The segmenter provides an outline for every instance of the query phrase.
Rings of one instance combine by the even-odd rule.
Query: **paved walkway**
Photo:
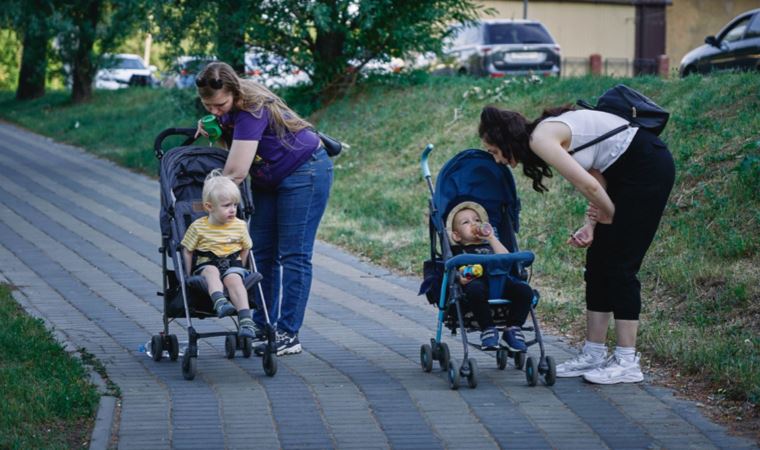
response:
[[[691,403],[675,399],[670,391],[647,384],[602,387],[585,384],[577,379],[560,379],[554,387],[527,387],[523,373],[511,367],[499,372],[492,355],[473,350],[482,372],[479,388],[450,391],[443,372],[423,373],[419,367],[419,346],[430,338],[435,322],[435,310],[416,294],[417,280],[398,278],[323,243],[317,247],[313,292],[302,334],[304,354],[279,358],[279,371],[273,379],[264,375],[260,358],[225,360],[223,339],[201,341],[197,378],[191,382],[183,380],[178,362],[154,362],[137,348],[161,329],[160,267],[157,181],[129,172],[70,147],[0,123],[0,280],[15,284],[22,304],[46,319],[76,347],[84,347],[103,362],[111,379],[120,387],[123,398],[118,434],[118,448],[259,448],[263,449],[344,448],[559,448],[576,449],[619,448],[755,448],[752,442],[728,436],[724,429],[706,420]],[[573,355],[570,349],[556,338],[547,335],[548,352],[560,362]],[[211,319],[194,322],[202,331],[227,327],[232,323]],[[454,357],[461,359],[461,344],[447,336]],[[182,342],[187,337],[178,323],[174,329]]]

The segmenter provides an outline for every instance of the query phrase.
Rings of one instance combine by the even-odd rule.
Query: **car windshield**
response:
[[[519,24],[491,24],[487,26],[485,36],[485,44],[552,44],[553,40],[543,27],[537,23],[523,23]]]
[[[105,67],[111,69],[131,69],[144,70],[145,68],[141,61],[137,59],[127,58],[114,58],[105,62]]]

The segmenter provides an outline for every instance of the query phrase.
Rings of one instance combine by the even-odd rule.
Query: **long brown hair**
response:
[[[530,146],[531,135],[536,126],[544,119],[575,109],[569,105],[546,109],[536,120],[529,122],[521,113],[502,109],[490,105],[483,108],[481,114],[478,132],[481,139],[487,143],[497,147],[505,159],[516,161],[522,165],[524,174],[531,179],[533,189],[541,193],[549,190],[543,183],[543,177],[551,178],[553,174],[550,166],[533,152]]]
[[[199,96],[203,98],[213,97],[220,89],[214,89],[209,80],[221,80],[222,84],[221,88],[232,95],[235,107],[240,110],[248,111],[259,119],[263,113],[263,108],[267,108],[270,113],[271,123],[278,137],[282,138],[286,133],[295,133],[305,128],[313,128],[309,122],[301,118],[296,112],[289,108],[281,98],[264,86],[254,81],[240,78],[231,66],[223,62],[211,62],[196,76],[206,81],[205,85],[197,88]]]

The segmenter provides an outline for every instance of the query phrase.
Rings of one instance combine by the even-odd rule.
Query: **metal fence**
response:
[[[637,59],[631,60],[627,58],[605,58],[602,62],[601,70],[603,75],[615,77],[630,77],[635,75],[656,74],[658,67],[657,60],[653,59]],[[590,58],[574,57],[567,57],[562,60],[562,67],[561,71],[563,77],[569,77],[584,76],[591,73],[591,69]]]

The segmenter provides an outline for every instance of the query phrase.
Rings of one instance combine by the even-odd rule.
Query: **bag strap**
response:
[[[626,124],[620,126],[580,146],[568,152],[571,156],[576,153],[591,146],[603,141],[615,135],[620,133],[625,130],[631,126],[630,124]]]

